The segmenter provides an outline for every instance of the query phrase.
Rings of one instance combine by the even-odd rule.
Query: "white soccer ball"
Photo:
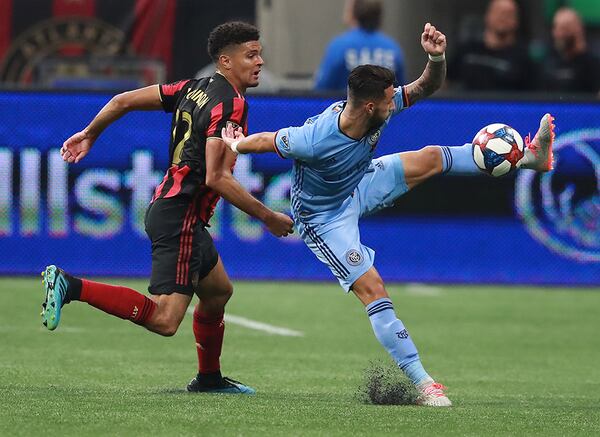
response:
[[[495,177],[504,176],[519,167],[524,156],[524,143],[520,134],[514,129],[507,125],[500,123],[495,123],[487,126],[480,130],[473,140],[473,157],[476,164],[479,169],[484,172]]]

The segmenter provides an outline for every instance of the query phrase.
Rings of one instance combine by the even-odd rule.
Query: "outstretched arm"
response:
[[[421,38],[422,47],[429,56],[429,60],[422,75],[415,81],[405,86],[405,90],[408,100],[411,105],[422,99],[431,95],[441,87],[446,76],[446,67],[445,52],[447,43],[445,35],[439,31],[431,24],[427,23],[424,28]]]
[[[242,154],[255,153],[261,153],[276,152],[275,147],[275,138],[276,132],[265,132],[253,134],[245,138],[239,127],[236,131],[231,127],[227,128],[222,129],[222,138],[226,145],[236,153]]]
[[[206,185],[210,187],[236,207],[248,214],[261,220],[273,235],[280,237],[293,233],[293,220],[285,214],[272,211],[246,191],[242,185],[233,177],[232,170],[235,160],[235,156],[223,143],[219,138],[209,138],[206,144]]]
[[[70,163],[77,163],[86,156],[95,141],[108,126],[128,112],[136,110],[157,110],[162,108],[158,87],[158,85],[154,85],[119,94],[113,97],[100,111],[88,126],[65,141],[61,149],[61,154],[64,160]]]

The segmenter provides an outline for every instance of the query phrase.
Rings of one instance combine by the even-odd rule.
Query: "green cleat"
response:
[[[54,265],[49,265],[42,274],[42,281],[45,291],[45,301],[42,305],[42,310],[41,314],[42,320],[42,324],[50,330],[55,330],[60,322],[61,310],[64,304],[67,303],[67,292],[69,284],[65,276],[65,272]]]

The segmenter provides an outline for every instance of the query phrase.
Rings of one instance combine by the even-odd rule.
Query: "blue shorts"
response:
[[[317,258],[328,266],[346,292],[349,292],[354,282],[364,274],[373,266],[375,251],[361,243],[358,222],[360,217],[373,213],[383,208],[391,206],[396,199],[408,191],[408,187],[405,180],[403,166],[399,154],[392,154],[375,159],[355,190],[352,196],[345,201],[333,218],[324,223],[301,222],[296,219],[296,226],[301,237]]]

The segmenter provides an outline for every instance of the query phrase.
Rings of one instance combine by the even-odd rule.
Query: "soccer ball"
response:
[[[507,125],[499,123],[495,123],[487,126],[480,130],[472,141],[473,147],[473,157],[476,164],[479,169],[484,172],[495,177],[504,176],[520,166],[520,162],[524,156],[524,143],[522,138],[516,130]]]

